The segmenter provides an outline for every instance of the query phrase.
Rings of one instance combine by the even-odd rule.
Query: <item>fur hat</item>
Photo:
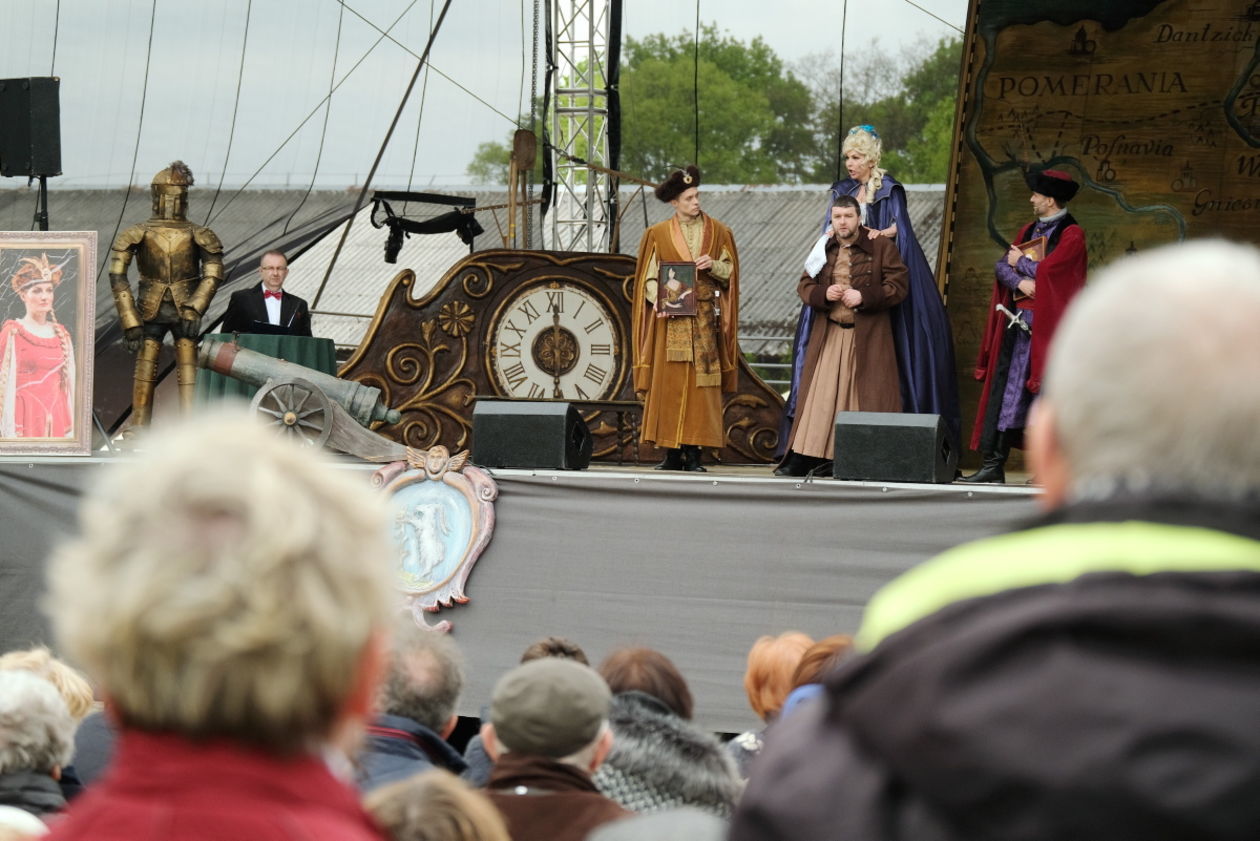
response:
[[[681,193],[690,188],[700,186],[701,172],[695,165],[689,165],[684,169],[676,170],[663,182],[655,188],[655,195],[661,202],[670,202],[677,198]]]
[[[1056,200],[1060,205],[1065,204],[1075,196],[1080,187],[1067,172],[1047,169],[1039,172],[1030,171],[1026,175],[1026,184],[1035,192]]]

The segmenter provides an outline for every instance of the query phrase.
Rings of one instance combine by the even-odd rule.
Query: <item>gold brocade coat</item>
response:
[[[645,395],[641,439],[660,447],[675,448],[685,444],[721,448],[725,442],[722,393],[737,390],[738,346],[736,335],[738,316],[739,261],[734,239],[729,227],[705,215],[700,254],[691,254],[675,217],[646,229],[638,253],[633,304],[633,381],[635,392]],[[648,283],[656,280],[651,270],[661,262],[690,262],[705,253],[716,259],[727,254],[733,271],[725,281],[708,271],[697,272],[697,325],[710,324],[716,349],[716,368],[706,377],[699,341],[694,342],[695,353],[691,361],[673,361],[677,353],[668,349],[668,318],[657,318],[648,295]],[[697,383],[697,367],[704,385]]]

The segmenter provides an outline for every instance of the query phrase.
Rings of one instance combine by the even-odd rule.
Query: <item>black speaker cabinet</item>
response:
[[[56,176],[61,174],[59,77],[33,77],[0,80],[0,176]]]
[[[835,423],[835,455],[833,471],[834,478],[850,480],[922,483],[948,483],[954,480],[959,455],[949,440],[944,422],[939,415],[863,412],[838,412]]]
[[[478,400],[474,408],[472,434],[472,462],[483,467],[564,469],[581,470],[587,468],[592,456],[593,438],[577,409],[568,402],[500,400]]]

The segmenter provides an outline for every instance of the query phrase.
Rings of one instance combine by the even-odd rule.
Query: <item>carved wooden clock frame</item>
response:
[[[411,270],[400,271],[387,289],[359,348],[338,375],[382,389],[384,403],[402,414],[400,423],[374,426],[377,431],[416,450],[442,445],[456,451],[470,447],[473,405],[477,397],[570,401],[579,406],[595,438],[595,460],[652,460],[658,457],[653,447],[637,442],[638,409],[630,380],[631,352],[630,302],[635,259],[617,254],[506,250],[488,250],[461,259],[421,298],[411,296],[417,278]],[[717,457],[726,463],[767,463],[773,458],[784,401],[740,360],[739,391],[726,395],[724,413],[727,441]]]

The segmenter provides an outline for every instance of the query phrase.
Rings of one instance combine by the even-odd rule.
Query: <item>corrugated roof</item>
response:
[[[822,224],[828,186],[822,185],[755,187],[705,185],[702,196],[705,211],[730,226],[735,235],[741,257],[741,337],[784,336],[792,331],[800,305],[794,291],[802,262]],[[307,249],[293,258],[288,288],[314,304],[328,262],[340,238],[344,223],[328,228],[350,211],[356,195],[343,191],[251,190],[219,195],[210,225],[224,243],[229,269],[238,263],[210,309],[210,318],[221,316],[230,292],[255,281],[254,260],[264,249],[288,243]],[[387,231],[369,225],[370,205],[361,210],[315,309],[314,331],[343,345],[357,345],[367,327],[382,293],[398,271],[410,267],[418,276],[413,295],[421,295],[470,249],[454,234],[414,235],[405,240],[397,264],[385,264],[382,253]],[[98,230],[102,261],[123,208],[122,190],[52,190],[48,199],[53,227],[62,230]],[[944,202],[943,186],[907,187],[909,212],[929,264],[935,266]],[[28,230],[36,201],[33,189],[0,190],[0,229]],[[645,206],[641,193],[622,190],[621,252],[634,255],[645,225]],[[501,247],[505,210],[478,212],[485,233],[475,239],[478,250]],[[149,194],[147,188],[131,190],[123,217],[124,226],[149,217]],[[474,198],[480,207],[504,204],[507,198],[503,188],[441,191]],[[211,189],[197,186],[190,195],[190,218],[204,224],[213,196]],[[98,328],[116,321],[107,278],[98,283]],[[449,211],[449,206],[414,204],[395,210],[419,221]],[[646,225],[668,218],[668,209],[647,193]],[[327,235],[311,244],[310,238],[327,229]]]

